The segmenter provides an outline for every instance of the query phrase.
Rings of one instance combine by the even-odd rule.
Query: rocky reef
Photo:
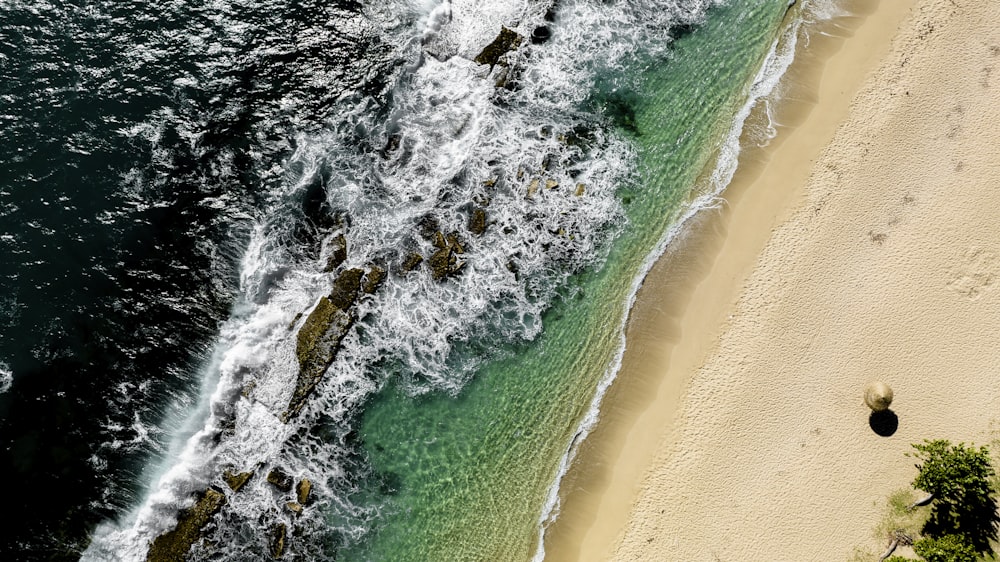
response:
[[[247,472],[235,473],[228,469],[226,469],[223,473],[222,477],[224,481],[234,493],[238,492],[247,484],[254,474],[253,472]]]
[[[297,335],[296,354],[300,368],[295,387],[288,406],[281,418],[286,422],[297,414],[305,404],[306,399],[320,382],[326,370],[333,361],[341,342],[353,324],[354,318],[350,311],[358,297],[365,271],[356,268],[343,271],[337,278],[329,295],[321,297],[312,311],[306,318]]]
[[[475,57],[474,62],[478,64],[488,65],[492,68],[498,64],[503,56],[519,47],[523,39],[521,35],[505,26],[501,26],[501,30],[498,36],[489,44]]]
[[[177,526],[172,530],[157,537],[153,542],[147,554],[147,562],[184,562],[187,553],[194,544],[202,537],[204,529],[226,502],[226,498],[223,492],[210,487],[199,497],[194,506],[183,511],[179,514]]]

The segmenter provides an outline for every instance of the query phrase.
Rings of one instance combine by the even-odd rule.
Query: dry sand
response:
[[[848,560],[854,552],[881,553],[886,541],[872,534],[889,493],[907,486],[915,473],[909,445],[929,437],[979,443],[990,441],[1000,413],[1000,291],[995,290],[1000,269],[1000,3],[963,0],[883,0],[874,12],[845,23],[847,39],[819,39],[797,59],[786,81],[789,101],[778,118],[788,124],[768,149],[747,152],[722,212],[703,215],[682,245],[663,258],[647,280],[631,319],[624,368],[603,406],[602,421],[581,450],[575,468],[563,482],[563,512],[545,536],[549,560],[752,561]],[[862,395],[866,382],[881,378],[894,388],[898,429],[887,438],[870,429]]]

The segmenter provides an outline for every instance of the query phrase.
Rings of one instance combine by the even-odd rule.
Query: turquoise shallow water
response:
[[[576,275],[562,298],[544,316],[544,332],[534,342],[502,352],[504,356],[485,365],[457,396],[433,392],[415,397],[391,383],[364,412],[359,437],[372,471],[361,500],[380,506],[377,527],[362,543],[342,554],[345,560],[529,560],[537,548],[539,519],[562,458],[589,407],[598,386],[619,351],[623,312],[636,276],[666,230],[704,186],[698,182],[713,167],[739,108],[746,103],[750,85],[782,27],[787,1],[734,1],[710,10],[704,23],[691,28],[659,57],[633,60],[628,70],[633,76],[605,75],[590,103],[602,106],[637,150],[640,170],[635,181],[618,189],[629,222],[600,271]]]

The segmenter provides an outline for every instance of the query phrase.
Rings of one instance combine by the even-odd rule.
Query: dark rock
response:
[[[339,235],[331,242],[331,252],[323,272],[331,272],[345,262],[347,258],[347,243],[346,239],[343,235]]]
[[[496,72],[496,78],[494,82],[495,88],[502,88],[514,91],[518,88],[517,74],[510,66],[505,66]]]
[[[293,330],[295,326],[302,317],[304,313],[300,312],[296,314],[296,315],[290,323],[289,322],[288,329],[289,331]]]
[[[254,474],[253,472],[249,472],[235,473],[228,469],[226,469],[223,473],[222,477],[225,482],[234,493],[239,491],[247,484]]]
[[[462,245],[457,236],[457,233],[449,233],[446,238],[447,242],[447,246],[451,248],[455,253],[460,255],[465,253],[464,247]]]
[[[176,528],[157,537],[153,542],[147,554],[147,562],[184,562],[187,553],[196,541],[202,537],[203,531],[214,516],[226,502],[225,494],[210,487],[199,498],[193,507],[180,512]]]
[[[436,280],[442,280],[449,276],[458,274],[465,266],[465,262],[459,262],[456,256],[464,253],[465,251],[463,246],[458,238],[457,233],[450,233],[445,238],[445,247],[439,249],[429,258],[428,263],[431,269],[432,277]]]
[[[417,222],[417,230],[421,237],[427,240],[432,240],[435,235],[440,229],[438,220],[433,215],[426,215]]]
[[[444,234],[440,231],[436,231],[434,238],[434,246],[440,249],[447,248],[449,244],[447,243]]]
[[[296,353],[300,368],[295,389],[283,418],[286,422],[299,412],[304,405],[306,399],[319,382],[334,358],[342,340],[353,323],[353,318],[349,313],[333,304],[330,298],[323,296],[304,322],[297,335]],[[342,301],[354,302],[349,293],[351,287],[342,287],[349,294],[337,296]],[[354,289],[355,299],[357,289]]]
[[[271,556],[275,559],[280,559],[283,555],[286,549],[287,531],[287,526],[283,523],[277,523],[272,529],[270,542],[269,544]]]
[[[388,135],[386,142],[381,152],[382,157],[387,159],[394,152],[400,148],[402,136],[398,133],[393,133]]]
[[[418,267],[424,258],[420,254],[416,253],[410,253],[403,261],[401,265],[401,270],[405,273],[411,272]]]
[[[548,170],[554,167],[557,162],[557,157],[551,154],[548,154],[543,157],[541,166],[543,170]]]
[[[299,504],[303,505],[307,505],[310,499],[312,487],[312,482],[308,479],[304,478],[296,485],[296,497]]]
[[[469,231],[476,235],[481,235],[486,231],[487,225],[487,218],[486,211],[481,208],[474,208],[470,217],[469,224]]]
[[[375,293],[385,280],[387,275],[386,270],[378,266],[372,266],[372,267],[365,276],[362,282],[362,291],[367,294],[371,294]]]
[[[349,310],[357,300],[364,274],[362,269],[354,268],[342,272],[335,281],[329,296],[322,297],[304,322],[297,335],[296,353],[300,368],[295,388],[287,409],[282,417],[286,422],[299,412],[304,405],[307,397],[319,383],[323,375],[334,359],[341,342],[355,320]]]
[[[441,280],[449,275],[457,259],[454,257],[452,249],[448,246],[437,251],[429,258],[428,262],[431,269],[432,277],[437,280]]]
[[[542,44],[548,41],[551,37],[551,29],[547,26],[539,26],[532,31],[531,36],[531,42],[534,44]]]
[[[267,482],[271,484],[283,492],[287,492],[291,491],[294,480],[291,476],[276,468],[270,471],[267,476]]]
[[[537,192],[540,185],[540,179],[534,178],[529,184],[527,191],[527,196],[529,199],[534,197]]]
[[[477,64],[488,65],[492,68],[497,64],[502,56],[509,52],[514,50],[520,46],[523,38],[518,33],[501,25],[501,30],[498,36],[478,54],[474,60]]]
[[[332,304],[338,308],[345,311],[350,309],[357,299],[361,285],[361,280],[364,275],[363,269],[354,268],[342,272],[335,281],[329,297]]]
[[[246,383],[241,392],[241,396],[245,398],[250,398],[251,394],[255,390],[257,382],[256,380],[252,380]]]

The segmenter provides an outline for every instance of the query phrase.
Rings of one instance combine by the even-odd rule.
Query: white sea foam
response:
[[[8,392],[13,384],[13,374],[9,366],[5,362],[0,362],[0,394]]]

